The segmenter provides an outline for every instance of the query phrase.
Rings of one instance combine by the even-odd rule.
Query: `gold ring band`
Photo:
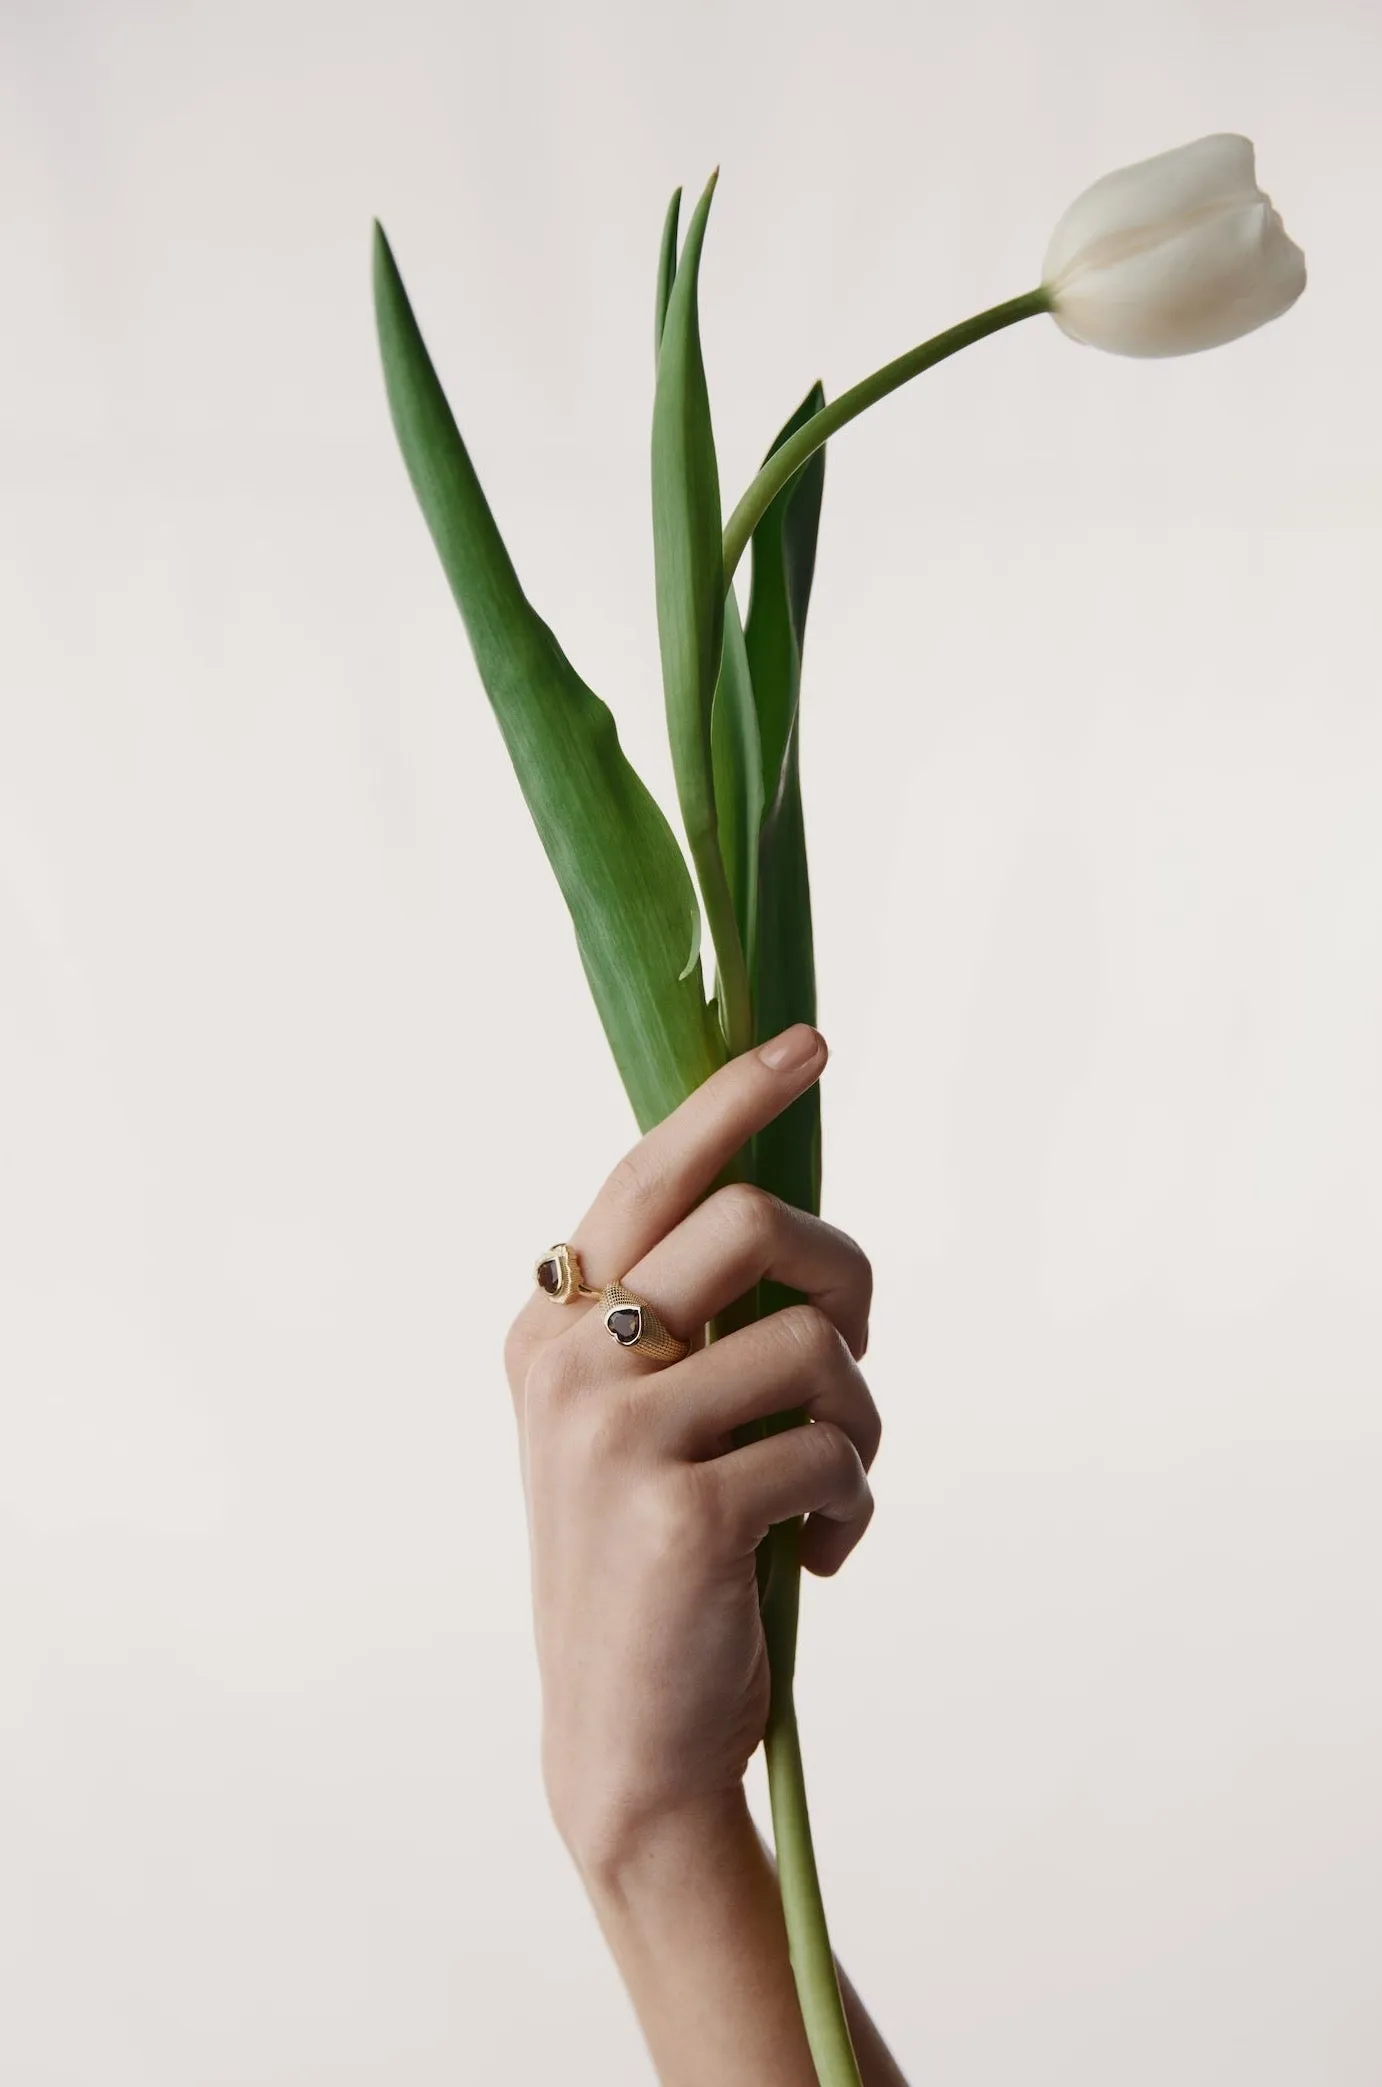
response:
[[[567,1304],[579,1297],[595,1299],[601,1295],[600,1291],[586,1284],[578,1255],[569,1245],[563,1243],[554,1246],[537,1262],[534,1272],[536,1283],[543,1293],[558,1304]]]
[[[690,1352],[690,1344],[672,1334],[651,1305],[628,1290],[622,1282],[614,1281],[600,1293],[600,1306],[607,1331],[620,1347],[636,1351],[648,1359],[665,1364],[679,1362]]]

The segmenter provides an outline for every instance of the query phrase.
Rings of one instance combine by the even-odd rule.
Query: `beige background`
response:
[[[524,579],[664,794],[647,498],[653,260],[666,194],[723,164],[703,283],[707,348],[727,495],[816,374],[834,391],[939,326],[1031,285],[1055,216],[1107,168],[1220,127],[1247,130],[1313,279],[1287,321],[1216,355],[1163,366],[1105,361],[1038,324],[984,345],[853,428],[832,453],[807,673],[806,781],[820,908],[831,1212],[873,1247],[880,1277],[872,1376],[888,1420],[875,1530],[839,1582],[809,1589],[800,1688],[821,1854],[839,1945],[916,2081],[955,2087],[1375,2087],[1382,2078],[1382,1291],[1382,691],[1379,687],[1379,17],[1370,5],[766,5],[168,4],[3,0],[0,709],[0,2074],[15,2087],[440,2087],[463,2081],[647,2082],[643,2050],[540,1801],[521,1507],[497,1340],[533,1252],[564,1228],[630,1132],[566,929],[392,444],[370,332],[368,219],[382,215]]]

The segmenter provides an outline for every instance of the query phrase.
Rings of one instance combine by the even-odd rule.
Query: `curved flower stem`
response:
[[[770,1707],[764,1739],[780,1892],[792,1968],[806,2034],[820,2087],[862,2087],[841,1995],[814,1852],[794,1700],[794,1678],[800,1591],[800,1518],[773,1526],[759,1547],[758,1576],[763,1627],[771,1677]],[[1050,295],[1043,287],[989,310],[911,350],[818,411],[772,453],[730,517],[723,539],[723,582],[728,591],[739,560],[774,499],[815,452],[853,418],[927,368],[993,332],[1050,309]],[[714,1337],[722,1336],[788,1299],[767,1283],[715,1323]],[[751,1433],[772,1432],[804,1423],[805,1414],[792,1411],[755,1426]],[[758,1165],[741,1154],[736,1170],[756,1175]],[[789,1169],[789,1195],[801,1195],[797,1169]],[[729,977],[726,999],[735,1012],[737,978]],[[782,1187],[771,1164],[764,1186]],[[817,1171],[810,1207],[819,1208]],[[813,1012],[811,1005],[794,1009],[802,1019]]]
[[[792,1966],[809,2046],[821,2087],[861,2087],[861,2078],[843,2007],[814,1853],[794,1700],[794,1671],[800,1584],[799,1545],[801,1521],[799,1517],[775,1527],[766,1540],[769,1558],[763,1615],[772,1680],[769,1717],[764,1739],[779,1882]]]
[[[757,1563],[760,1604],[771,1677],[770,1707],[763,1742],[769,1785],[776,1863],[791,1964],[801,2013],[820,2087],[863,2087],[842,2002],[815,1858],[794,1701],[794,1677],[800,1590],[799,1549],[801,1518],[774,1525],[759,1545]],[[760,1317],[773,1298],[757,1287],[711,1323],[710,1339],[724,1338]],[[735,1434],[736,1444],[806,1422],[798,1410],[748,1425]],[[722,1178],[745,1178],[748,1171],[740,1160]]]
[[[894,360],[830,402],[769,457],[732,514],[724,532],[724,581],[727,589],[754,530],[778,492],[825,441],[862,412],[917,375],[961,349],[1005,327],[1050,310],[1050,292],[1043,286],[976,316],[936,336]]]

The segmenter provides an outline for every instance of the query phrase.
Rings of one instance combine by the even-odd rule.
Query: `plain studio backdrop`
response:
[[[538,1251],[565,1231],[632,1132],[578,961],[387,424],[369,300],[369,219],[382,217],[522,578],[669,805],[653,610],[647,461],[654,259],[667,195],[722,166],[702,285],[706,348],[727,501],[816,375],[832,393],[938,328],[1032,285],[1055,217],[1105,170],[1219,128],[1246,131],[1312,277],[1286,320],[1220,352],[1162,365],[1101,358],[1036,321],[928,375],[832,443],[806,669],[805,759],[827,1072],[827,1212],[867,1243],[879,1273],[871,1377],[887,1421],[874,1529],[838,1581],[807,1584],[800,1693],[815,1824],[837,1944],[918,2087],[1376,2087],[1382,2074],[1382,730],[1378,372],[1382,19],[1366,4],[728,6],[4,0],[0,841],[0,2074],[11,2087],[440,2087],[475,2081],[649,2082],[643,2045],[541,1799],[522,1505],[499,1341]]]

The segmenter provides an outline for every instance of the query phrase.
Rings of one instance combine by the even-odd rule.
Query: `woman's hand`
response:
[[[803,1514],[802,1563],[817,1573],[834,1573],[862,1534],[873,1510],[866,1473],[879,1445],[880,1419],[856,1362],[865,1349],[871,1290],[869,1262],[845,1235],[743,1184],[706,1192],[743,1145],[821,1075],[827,1053],[821,1037],[804,1025],[730,1063],[620,1162],[570,1241],[592,1286],[621,1278],[686,1339],[768,1276],[808,1299],[659,1369],[613,1343],[596,1308],[534,1295],[513,1326],[507,1349],[529,1511],[536,1633],[544,1702],[543,1767],[554,1818],[583,1870],[608,1865],[667,1820],[710,1807],[737,1790],[766,1722],[769,1682],[755,1575],[755,1548],[772,1523]],[[813,1423],[734,1447],[734,1429],[792,1408],[805,1408]]]
[[[834,1573],[862,1534],[873,1508],[866,1472],[877,1450],[881,1423],[857,1365],[866,1341],[872,1276],[861,1251],[842,1234],[745,1186],[712,1187],[745,1143],[821,1075],[826,1047],[813,1029],[798,1027],[722,1069],[619,1164],[571,1240],[591,1286],[621,1279],[685,1340],[768,1276],[808,1299],[661,1368],[611,1342],[597,1306],[532,1296],[507,1344],[530,1522],[536,1637],[544,1692],[543,1764],[550,1801],[629,1990],[664,2087],[814,2087],[816,2076],[797,2003],[775,1870],[748,1813],[741,1779],[766,1725],[770,1681],[758,1605],[755,1548],[774,1521],[803,1515],[802,1561],[817,1573]],[[847,1979],[840,1982],[865,2087],[905,2087],[902,2076]],[[741,1425],[803,1407],[812,1423],[734,1446]]]

